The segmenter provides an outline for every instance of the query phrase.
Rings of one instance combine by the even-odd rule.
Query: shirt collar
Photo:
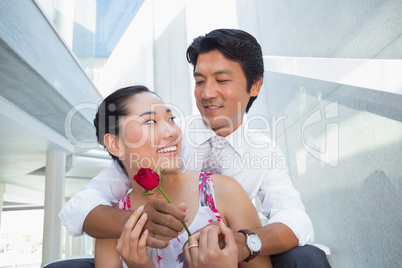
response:
[[[191,144],[196,147],[198,147],[205,143],[208,140],[213,136],[216,135],[214,131],[206,126],[203,122],[202,117],[199,115],[195,116],[193,116],[186,118],[186,125],[185,130],[183,134],[184,135],[183,139],[186,139],[186,142]]]
[[[192,141],[196,147],[199,147],[209,140],[211,137],[216,136],[216,133],[210,128],[205,125],[200,115],[187,118],[186,122],[187,126],[184,134],[186,139],[190,139],[191,143]],[[225,138],[232,147],[237,153],[241,155],[243,153],[243,149],[242,145],[244,145],[243,139],[245,128],[245,124],[243,123],[232,133]]]
[[[240,155],[244,154],[243,153],[244,148],[242,147],[245,145],[244,140],[244,135],[246,128],[244,122],[235,130],[235,131],[226,137],[229,143],[236,152]]]

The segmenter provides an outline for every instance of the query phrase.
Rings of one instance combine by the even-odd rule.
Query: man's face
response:
[[[252,87],[250,93],[247,93],[247,81],[244,73],[239,63],[228,59],[218,50],[214,50],[207,53],[198,55],[194,76],[196,84],[194,93],[196,101],[197,107],[203,117],[204,123],[212,128],[218,134],[222,136],[227,136],[235,130],[241,125],[243,116],[248,102],[251,96],[257,96],[260,89],[260,83],[255,83]]]

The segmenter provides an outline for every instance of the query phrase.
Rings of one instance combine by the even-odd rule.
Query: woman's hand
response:
[[[202,229],[198,232],[190,236],[183,248],[185,254],[188,267],[238,267],[237,256],[237,248],[232,231],[221,221],[219,223],[219,227],[215,225],[210,225]],[[224,235],[225,246],[221,249],[219,246],[219,235]]]
[[[152,261],[147,253],[146,246],[146,242],[148,235],[148,230],[146,230],[142,233],[145,224],[147,220],[147,213],[141,214],[144,209],[143,205],[134,212],[125,225],[116,248],[125,263],[129,267],[155,267]]]

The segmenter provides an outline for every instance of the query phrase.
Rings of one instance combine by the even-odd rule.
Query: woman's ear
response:
[[[250,90],[250,97],[254,97],[258,96],[259,93],[262,85],[262,82],[263,78],[261,77],[255,82],[254,82]]]
[[[104,135],[104,143],[110,153],[115,156],[119,158],[123,156],[124,154],[124,147],[119,138],[117,135],[113,135],[108,133]]]

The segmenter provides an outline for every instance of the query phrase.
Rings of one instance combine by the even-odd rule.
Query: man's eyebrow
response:
[[[230,70],[229,70],[223,69],[225,70],[220,70],[213,73],[213,77],[214,76],[222,74],[230,74],[234,73]],[[193,75],[195,77],[199,76],[204,77],[205,77],[204,75],[198,72],[194,72]]]
[[[232,71],[224,69],[225,70],[220,70],[212,74],[214,75],[214,76],[222,74],[229,74],[234,73]]]
[[[199,76],[204,77],[204,75],[202,75],[202,74],[198,72],[194,72],[193,75],[195,77]]]

